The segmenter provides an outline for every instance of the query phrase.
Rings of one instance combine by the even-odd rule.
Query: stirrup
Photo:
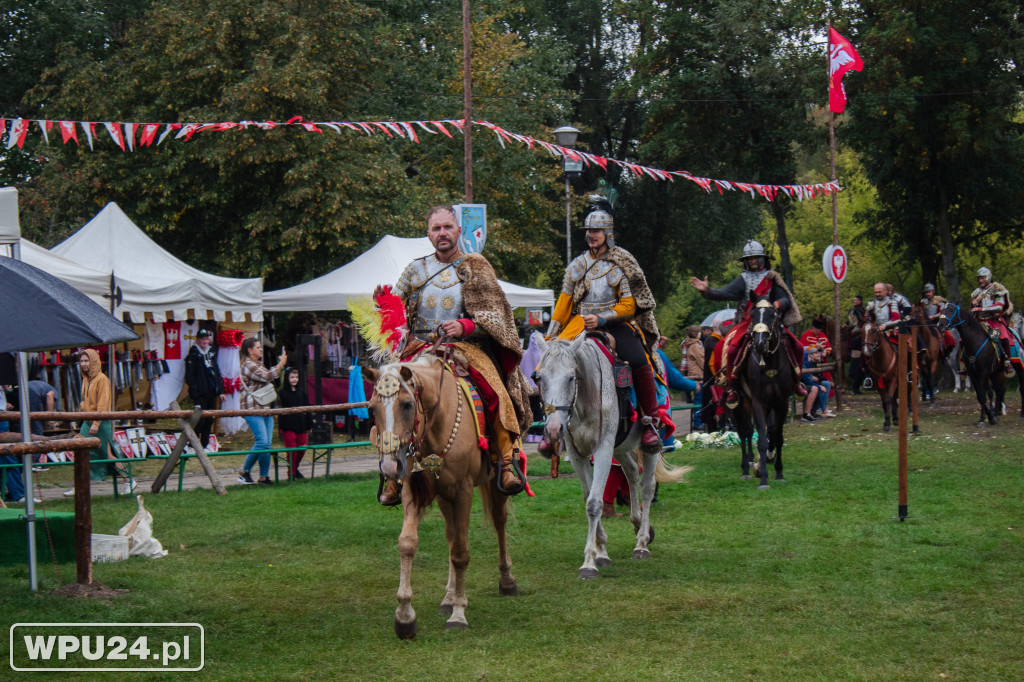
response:
[[[519,466],[519,451],[515,449],[512,459],[508,464],[502,463],[498,465],[498,469],[494,478],[495,486],[499,493],[508,496],[513,496],[522,492],[525,488],[525,476]],[[518,488],[506,489],[503,487],[501,482],[502,474],[506,466],[511,468],[518,479]]]
[[[730,409],[735,409],[739,405],[740,399],[738,393],[735,389],[728,389],[723,396],[723,401],[726,407]]]

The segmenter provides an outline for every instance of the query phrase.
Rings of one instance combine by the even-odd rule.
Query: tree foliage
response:
[[[951,0],[941,3],[862,0],[857,37],[861,54],[868,66],[848,88],[858,104],[851,108],[849,133],[878,194],[878,206],[869,212],[869,238],[887,243],[905,264],[920,263],[925,278],[936,282],[941,271],[950,295],[959,296],[958,259],[981,244],[985,235],[999,234],[1004,244],[1020,239],[1024,225],[1024,195],[1019,190],[1024,179],[1024,130],[1015,118],[1020,109],[1024,69],[1024,22],[1019,3],[1008,0]]]

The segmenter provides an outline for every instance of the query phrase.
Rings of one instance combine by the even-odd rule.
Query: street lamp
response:
[[[583,166],[582,160],[572,159],[568,155],[563,155],[563,171],[565,175],[566,199],[566,229],[567,267],[571,260],[571,213],[570,190],[570,178],[577,176],[582,172]],[[581,131],[571,126],[562,126],[553,131],[559,146],[567,148],[571,148],[575,143]]]

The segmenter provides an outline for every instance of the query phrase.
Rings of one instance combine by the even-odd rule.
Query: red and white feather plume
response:
[[[404,303],[397,295],[393,294],[390,286],[385,286],[382,293],[373,298],[363,297],[349,300],[349,310],[361,336],[366,342],[376,364],[399,361],[399,352],[404,345],[409,332],[407,323]]]

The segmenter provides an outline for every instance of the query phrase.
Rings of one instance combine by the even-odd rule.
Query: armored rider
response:
[[[744,247],[740,260],[743,265],[743,272],[727,286],[721,289],[710,288],[707,279],[691,278],[691,284],[706,298],[713,300],[745,302],[738,306],[736,323],[723,340],[726,357],[725,379],[728,386],[723,399],[730,409],[738,405],[739,397],[735,387],[735,367],[741,351],[745,345],[746,334],[750,323],[750,313],[755,301],[773,294],[774,306],[780,315],[783,328],[782,338],[795,374],[795,393],[805,397],[806,391],[800,380],[800,374],[803,363],[803,348],[796,336],[788,328],[802,319],[792,294],[781,276],[770,268],[770,262],[762,244],[750,238]]]
[[[427,236],[436,250],[433,254],[414,260],[405,268],[392,290],[405,304],[407,321],[412,338],[403,351],[403,358],[410,357],[439,334],[452,340],[455,360],[465,369],[480,394],[493,435],[489,442],[492,455],[500,458],[500,487],[511,494],[521,492],[524,486],[513,469],[512,462],[520,449],[519,438],[531,424],[528,383],[519,368],[522,348],[511,308],[489,262],[482,254],[462,252],[459,245],[461,230],[451,205],[434,206],[428,213]],[[380,499],[382,506],[395,506],[401,501],[397,482],[388,480]]]
[[[658,400],[655,373],[648,355],[661,337],[653,313],[656,303],[640,266],[631,254],[614,243],[614,218],[612,206],[601,196],[593,194],[590,198],[592,206],[582,225],[586,232],[587,251],[574,259],[566,269],[561,292],[555,306],[546,338],[573,339],[585,331],[602,330],[614,339],[618,356],[630,365],[643,425],[641,446],[644,450],[661,452],[662,443],[657,431]],[[545,441],[541,443],[542,452],[550,452],[551,445]]]
[[[947,303],[945,298],[936,294],[936,286],[932,283],[925,283],[923,290],[923,297],[920,302],[922,310],[926,318],[929,322],[934,323]],[[947,329],[942,335],[943,353],[948,354],[955,347],[956,341],[951,332]]]
[[[865,308],[865,319],[874,323],[881,328],[888,328],[890,324],[895,328],[895,323],[900,320],[900,308],[898,302],[891,296],[885,283],[879,282],[873,286],[874,298],[868,302]]]
[[[1002,285],[992,280],[992,274],[988,267],[983,267],[978,270],[978,287],[971,293],[971,310],[979,320],[988,325],[993,341],[998,339],[1003,359],[1004,368],[1007,374],[1013,375],[1011,360],[1011,345],[1020,342],[1010,330],[1007,321],[1013,311],[1013,306],[1007,289]]]

